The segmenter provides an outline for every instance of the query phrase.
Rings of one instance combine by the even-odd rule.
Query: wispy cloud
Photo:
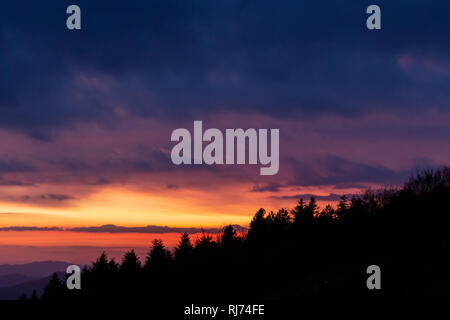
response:
[[[76,232],[99,233],[145,233],[150,234],[173,233],[186,233],[190,234],[201,233],[220,233],[223,228],[209,228],[187,227],[174,227],[150,225],[142,227],[132,227],[118,226],[111,224],[106,225],[86,227],[74,227],[70,228],[52,227],[21,226],[0,227],[0,231],[55,231]],[[240,231],[246,230],[246,228],[239,225],[233,225],[234,228]]]
[[[59,227],[46,227],[26,226],[12,226],[10,227],[0,227],[0,231],[63,231],[65,230]]]
[[[316,200],[329,201],[335,201],[339,200],[342,196],[343,195],[332,193],[331,194],[324,196],[325,195],[305,194],[286,195],[278,196],[271,196],[272,199],[283,200],[297,200],[301,198],[305,199],[305,200],[309,199],[313,196]]]
[[[251,192],[276,192],[280,190],[283,186],[281,183],[277,183],[273,182],[271,183],[261,184],[257,184],[252,187]]]

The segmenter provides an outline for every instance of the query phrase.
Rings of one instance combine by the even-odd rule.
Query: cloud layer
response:
[[[65,28],[66,8],[71,2],[43,0],[3,4],[0,13],[0,193],[0,203],[31,207],[87,211],[95,217],[98,211],[119,207],[113,200],[91,199],[96,195],[136,192],[152,199],[165,196],[160,202],[173,206],[174,214],[187,209],[204,213],[207,209],[221,218],[227,214],[246,215],[253,211],[239,210],[231,205],[240,201],[254,205],[284,206],[297,195],[315,195],[325,201],[370,186],[402,183],[413,171],[422,168],[450,164],[450,63],[450,39],[449,1],[382,1],[382,30],[374,32],[365,29],[367,1],[303,1],[276,3],[272,1],[129,1],[125,4],[106,1],[77,1],[82,11],[82,31],[70,31]],[[181,126],[192,130],[193,120],[203,120],[205,127],[228,128],[280,128],[280,171],[276,177],[259,177],[257,168],[250,166],[174,166],[170,160],[170,133]]]
[[[109,224],[100,226],[84,227],[63,228],[61,227],[42,227],[30,226],[32,227],[22,226],[0,227],[0,231],[61,231],[74,232],[97,233],[110,233],[114,234],[121,233],[132,233],[153,234],[176,233],[199,234],[197,233],[213,234],[220,233],[223,228],[207,228],[185,227],[174,227],[150,225],[143,227],[128,227]],[[232,226],[238,231],[245,231],[247,228],[237,225]]]

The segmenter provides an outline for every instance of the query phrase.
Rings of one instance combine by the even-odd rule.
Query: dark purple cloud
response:
[[[0,173],[7,172],[30,172],[35,170],[35,168],[32,164],[25,163],[20,160],[14,159],[15,160],[11,160],[7,159],[9,160],[0,160]]]
[[[312,161],[298,160],[293,160],[292,167],[294,171],[294,179],[291,183],[295,185],[308,185],[312,186],[332,184],[343,184],[363,182],[369,183],[390,184],[399,184],[405,181],[405,178],[411,175],[414,170],[393,170],[380,165],[371,165],[350,160],[336,156],[327,156]]]
[[[261,184],[257,184],[252,187],[251,191],[254,192],[276,192],[280,190],[283,186],[281,183],[271,182],[272,183]]]
[[[307,201],[312,197],[313,197],[317,200],[326,201],[338,201],[343,195],[336,194],[332,193],[332,194],[326,196],[311,194],[297,194],[293,195],[275,196],[271,196],[271,198],[279,200],[298,200],[302,198],[306,201]]]
[[[353,115],[383,110],[403,112],[433,107],[445,111],[450,97],[448,62],[450,27],[447,13],[450,8],[448,1],[381,1],[384,28],[379,32],[369,32],[364,26],[368,1],[345,3],[329,0],[319,2],[303,1],[281,3],[265,0],[253,3],[237,0],[223,2],[199,1],[129,1],[125,4],[106,1],[77,1],[82,9],[83,29],[74,33],[65,29],[65,9],[70,1],[30,1],[25,5],[19,2],[5,4],[0,14],[0,51],[2,74],[0,82],[0,125],[24,131],[35,138],[47,141],[55,134],[54,128],[62,128],[80,121],[104,121],[114,116],[114,108],[120,106],[135,114],[160,118],[166,121],[221,111],[258,112],[277,117],[329,114]],[[401,64],[399,58],[407,56],[414,62],[409,65]]]

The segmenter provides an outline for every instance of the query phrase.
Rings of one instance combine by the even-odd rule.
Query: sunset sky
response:
[[[111,247],[118,257],[123,248],[146,247],[154,237],[163,237],[169,246],[177,242],[177,231],[139,233],[131,228],[150,226],[216,228],[229,224],[247,225],[258,208],[274,209],[293,207],[299,197],[316,196],[321,204],[333,203],[343,194],[355,194],[366,188],[400,184],[415,170],[450,164],[450,1],[377,1],[382,9],[382,30],[370,31],[365,28],[367,1],[244,1],[240,0],[214,1],[76,1],[82,12],[82,30],[70,31],[65,27],[66,9],[73,1],[33,1],[9,1],[0,12],[0,263],[60,259],[84,262],[96,256],[99,248]],[[202,120],[204,128],[280,128],[280,171],[274,176],[259,176],[260,165],[176,166],[170,161],[171,132],[178,127],[193,130],[193,120]],[[128,228],[116,233],[105,232],[100,226],[111,224]],[[87,233],[65,230],[77,227],[92,227]]]

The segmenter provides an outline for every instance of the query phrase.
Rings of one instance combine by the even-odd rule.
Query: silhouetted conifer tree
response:
[[[91,271],[94,273],[103,274],[107,273],[107,272],[109,268],[107,256],[105,252],[102,252],[102,253],[98,259],[94,262],[93,262]]]
[[[235,247],[236,244],[239,240],[237,236],[236,232],[233,227],[234,226],[228,225],[223,230],[222,235],[221,233],[219,244],[224,248]]]
[[[136,274],[141,268],[141,263],[135,253],[134,249],[131,249],[133,250],[126,252],[122,260],[122,263],[120,267],[120,272],[123,273]]]
[[[166,249],[164,245],[162,240],[158,239],[154,239],[152,242],[152,246],[147,256],[146,261],[144,267],[146,269],[156,269],[160,270],[168,266],[172,260],[172,256],[170,251]]]
[[[175,249],[175,260],[180,262],[182,261],[184,262],[191,257],[194,249],[193,243],[192,245],[189,235],[185,232],[181,237],[177,247]]]
[[[306,207],[306,215],[311,218],[315,217],[318,213],[319,207],[315,198],[316,197],[311,197],[309,202],[307,206]]]
[[[347,212],[349,205],[346,194],[345,196],[344,194],[343,196],[341,196],[336,212],[336,213],[338,217],[339,218],[343,217]]]
[[[305,219],[306,210],[306,206],[305,206],[303,198],[300,198],[297,204],[291,212],[293,216],[293,221],[295,225],[299,225],[304,217]]]
[[[115,262],[115,259],[114,258],[112,259],[108,262],[108,268],[109,272],[114,274],[115,273],[119,271],[119,264]]]
[[[248,231],[247,240],[254,243],[259,239],[264,239],[266,235],[267,228],[266,227],[267,225],[265,217],[266,211],[262,208],[260,208],[255,214],[250,223],[250,227]]]
[[[328,219],[333,220],[331,219],[337,218],[336,213],[336,212],[332,206],[328,204],[327,204],[323,210],[321,211],[320,216],[322,218]]]
[[[42,294],[42,299],[56,300],[60,299],[63,295],[63,291],[65,287],[64,287],[57,274],[55,272],[47,285],[44,289],[43,296]]]

